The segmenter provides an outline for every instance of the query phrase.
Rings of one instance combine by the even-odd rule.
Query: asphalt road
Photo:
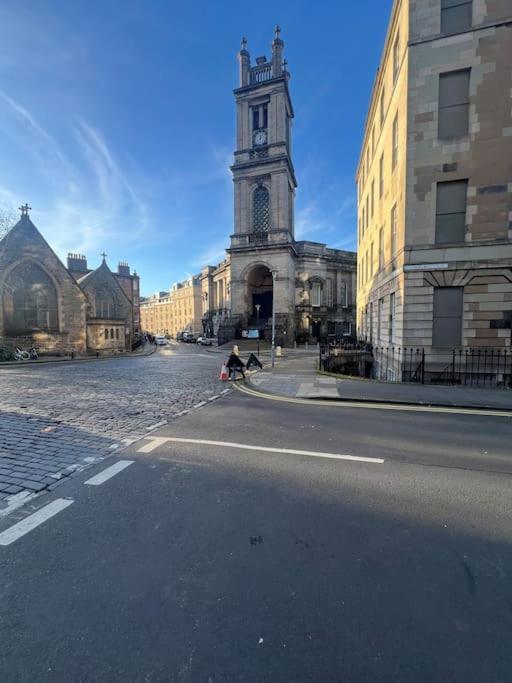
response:
[[[298,405],[255,398],[236,392],[188,415],[45,495],[15,520],[28,521],[31,513],[59,499],[69,506],[11,544],[0,547],[0,677],[1,681],[400,681],[511,681],[512,664],[512,483],[511,418]],[[113,477],[95,486],[84,483],[118,461],[134,461]],[[336,459],[325,455],[356,456],[370,461]],[[13,519],[0,522],[0,533],[12,528]]]

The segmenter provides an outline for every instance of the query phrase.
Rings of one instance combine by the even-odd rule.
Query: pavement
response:
[[[425,385],[413,383],[396,383],[359,379],[338,378],[317,372],[318,354],[286,349],[284,357],[278,361],[273,369],[267,364],[262,371],[249,378],[248,383],[256,390],[283,397],[317,400],[324,399],[369,402],[381,402],[397,404],[431,405],[486,409],[512,410],[512,390],[508,389],[472,387]]]
[[[174,343],[149,356],[142,354],[84,362],[18,364],[0,368],[0,514],[39,492],[53,489],[64,479],[146,435],[150,431],[219,397],[226,388],[218,380],[219,360],[197,349]]]
[[[512,669],[512,459],[509,418],[436,409],[423,412],[307,401],[291,403],[233,392],[169,423],[104,462],[98,463],[0,521],[0,680],[5,681],[174,681],[183,682],[368,681],[419,682],[509,682]],[[152,362],[164,373],[164,359],[157,356],[143,368],[150,373]],[[193,366],[184,359],[181,366],[186,379]]]

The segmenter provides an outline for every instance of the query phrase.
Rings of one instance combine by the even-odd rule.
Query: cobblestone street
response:
[[[146,357],[116,358],[94,362],[22,365],[0,368],[0,509],[24,496],[55,486],[60,480],[128,443],[147,434],[155,426],[218,396],[225,387],[218,381],[219,357],[192,346],[174,344]]]

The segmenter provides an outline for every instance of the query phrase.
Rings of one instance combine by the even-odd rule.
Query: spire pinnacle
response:
[[[29,211],[33,208],[29,206],[27,202],[26,204],[19,207],[20,213],[21,211],[21,216],[27,215],[28,216]]]

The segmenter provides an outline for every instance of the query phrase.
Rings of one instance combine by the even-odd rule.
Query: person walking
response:
[[[229,357],[226,365],[230,373],[229,380],[236,380],[236,375],[237,371],[241,372],[243,378],[245,379],[244,364],[240,358],[233,352]]]

